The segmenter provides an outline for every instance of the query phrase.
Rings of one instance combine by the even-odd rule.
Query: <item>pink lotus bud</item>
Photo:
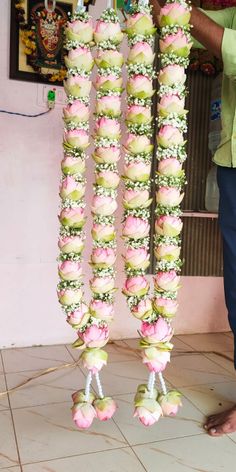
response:
[[[117,408],[117,406],[114,400],[110,397],[105,397],[101,399],[96,399],[94,402],[94,407],[96,411],[97,415],[97,418],[102,421],[106,421],[112,418]]]
[[[81,122],[85,122],[89,120],[89,107],[79,100],[75,100],[72,104],[68,104],[63,110],[64,118],[66,122],[72,120],[77,123]]]
[[[157,422],[162,415],[162,410],[158,402],[154,399],[153,399],[143,398],[145,399],[141,399],[135,403],[135,408],[134,417],[137,417],[144,426],[150,426]]]
[[[108,277],[93,277],[93,278],[90,282],[90,286],[92,291],[95,293],[106,293],[114,290],[115,285],[114,284],[114,278],[110,276],[106,276]]]
[[[69,40],[81,42],[85,43],[89,43],[92,42],[93,38],[93,28],[92,19],[88,19],[88,21],[84,22],[79,20],[71,21],[70,20],[67,24],[66,31],[65,29],[66,36]]]
[[[146,137],[148,136],[142,135],[140,136],[132,134],[129,134],[125,144],[125,149],[126,147],[127,151],[134,155],[142,153],[148,153],[152,152],[153,148],[150,139]]]
[[[170,362],[170,351],[160,350],[154,347],[149,347],[149,348],[142,350],[142,356],[143,362],[151,372],[159,373],[164,371],[166,367],[168,362]]]
[[[122,85],[122,77],[117,77],[117,76],[113,74],[108,74],[110,75],[104,76],[97,75],[95,85],[96,90],[106,90],[104,91],[113,90],[117,90],[121,89]],[[119,98],[121,97],[116,97]]]
[[[141,268],[146,269],[149,265],[149,259],[150,257],[146,248],[142,247],[138,248],[126,248],[124,259],[125,258],[126,267],[127,266],[133,269],[137,269]]]
[[[170,325],[161,317],[160,316],[157,320],[157,321],[149,323],[150,322],[143,321],[141,327],[141,334],[145,341],[150,344],[161,343],[169,342],[173,335],[173,331]]]
[[[78,403],[82,403],[86,402],[86,399],[85,390],[78,390],[72,394],[72,399],[74,404]],[[90,391],[88,402],[88,403],[92,404],[95,399],[96,398],[94,394]]]
[[[180,256],[180,253],[181,249],[179,246],[169,244],[171,245],[161,245],[156,247],[155,250],[155,255],[158,261],[159,260],[163,259],[169,261],[173,261],[177,260]]]
[[[69,130],[65,131],[64,136],[64,141],[73,147],[76,147],[82,150],[86,149],[89,145],[89,136],[88,132],[83,129],[76,129],[74,130]]]
[[[147,124],[151,122],[152,120],[151,108],[149,107],[142,106],[138,105],[131,105],[133,106],[128,106],[126,116],[126,120],[129,122],[136,124]]]
[[[79,200],[84,196],[85,192],[85,183],[83,182],[77,182],[73,177],[69,176],[65,177],[67,178],[64,178],[60,186],[60,196],[63,200],[64,199],[68,198],[75,201]]]
[[[73,68],[75,67],[84,71],[89,72],[92,70],[94,62],[93,59],[92,55],[89,48],[85,47],[79,47],[75,49],[70,49],[68,54],[65,58],[65,63],[67,68]]]
[[[104,350],[95,348],[88,348],[90,349],[85,349],[85,351],[81,354],[80,359],[82,362],[83,367],[87,369],[93,373],[91,374],[95,374],[100,371],[107,362],[108,355]]]
[[[105,225],[94,223],[93,222],[92,233],[92,238],[97,241],[103,241],[105,242],[113,240],[115,237],[115,229],[113,225]]]
[[[159,20],[160,27],[164,26],[177,25],[183,26],[188,24],[190,19],[190,11],[186,9],[186,7],[177,2],[175,3],[171,3],[165,4],[163,8],[161,8]]]
[[[87,97],[90,95],[90,94],[92,83],[89,79],[84,77],[78,76],[69,76],[67,80],[64,83],[65,91],[67,95],[71,95],[78,98]]]
[[[85,303],[81,303],[80,307],[72,312],[67,313],[67,322],[75,329],[80,329],[87,324],[88,321],[90,317],[90,313],[89,313],[87,305]]]
[[[102,171],[96,174],[96,184],[105,188],[117,189],[115,188],[117,188],[119,184],[120,178],[118,173],[112,171],[106,170],[107,171]]]
[[[124,167],[124,173],[126,177],[133,181],[136,181],[145,182],[149,180],[151,171],[151,164],[140,161],[134,162],[136,161],[128,163]]]
[[[161,216],[156,220],[155,225],[155,232],[160,235],[171,236],[177,236],[181,233],[183,225],[182,221],[179,217],[171,216]]]
[[[159,162],[158,166],[158,170],[160,174],[168,176],[180,176],[182,171],[182,164],[178,159],[174,158],[166,158],[168,159],[163,159]]]
[[[183,199],[184,195],[185,194],[181,194],[179,189],[174,187],[160,187],[158,191],[156,193],[156,202],[162,205],[170,207],[174,207],[179,205]]]
[[[88,429],[91,425],[95,417],[98,417],[94,408],[91,404],[87,402],[82,402],[84,403],[76,403],[72,408],[72,416],[73,420],[78,428],[81,429]]]
[[[109,163],[109,164],[118,162],[120,158],[120,148],[113,146],[109,147],[102,148],[104,147],[97,148],[96,147],[95,152],[93,155],[93,157],[96,163]]]
[[[152,97],[154,93],[152,80],[147,77],[139,74],[129,78],[127,82],[127,94],[137,98],[143,98],[143,99]]]
[[[101,215],[108,216],[112,215],[116,210],[118,205],[115,199],[111,197],[107,196],[99,195],[94,195],[92,202],[92,212],[97,215]]]
[[[119,139],[120,135],[120,125],[118,121],[114,119],[110,119],[105,117],[102,117],[96,121],[95,130],[97,136],[105,137],[113,139]]]
[[[134,239],[139,239],[147,237],[149,235],[150,227],[150,226],[148,221],[141,218],[139,218],[129,215],[126,219],[123,228],[123,236],[126,237]]]
[[[117,23],[111,22],[105,22],[101,20],[98,20],[96,24],[94,35],[94,39],[96,43],[99,43],[104,41],[111,40],[111,39],[117,44],[121,43],[123,38],[123,34],[121,31],[120,24],[118,21]]]
[[[146,65],[150,65],[153,64],[153,63],[155,56],[153,53],[152,47],[146,42],[136,42],[130,49],[129,55],[128,58],[128,63],[134,63],[132,64],[141,63]]]
[[[67,306],[80,303],[83,296],[83,293],[81,289],[75,289],[65,288],[67,289],[62,289],[57,291],[59,301],[62,305]]]
[[[85,216],[84,209],[81,207],[77,207],[75,208],[64,208],[61,212],[59,216],[60,223],[64,226],[68,226],[71,228],[77,228],[79,229],[83,227],[85,223]]]
[[[127,33],[130,35],[148,35],[153,34],[155,30],[153,22],[152,16],[147,13],[137,13],[135,14],[129,15],[127,19]]]
[[[151,398],[155,400],[156,400],[158,396],[158,392],[156,388],[153,388],[153,393],[151,397],[150,398],[150,393],[151,393],[148,388],[148,385],[146,384],[140,384],[137,389],[134,400],[135,404],[141,400],[145,399],[149,399]]]
[[[70,155],[66,156],[65,156],[61,163],[61,168],[63,173],[66,175],[82,174],[85,172],[86,168],[85,163],[85,159],[78,157],[68,156]]]
[[[94,325],[89,326],[82,332],[78,331],[79,338],[82,340],[87,348],[100,348],[104,346],[108,342],[109,334],[109,330],[107,326],[106,325],[102,326],[98,326],[94,324]]]
[[[150,299],[145,299],[147,300],[140,300],[138,304],[132,307],[131,311],[134,316],[138,319],[142,319],[149,318],[153,312],[152,303]]]
[[[167,318],[172,318],[176,313],[178,308],[178,304],[176,300],[172,299],[166,299],[161,297],[157,297],[154,299],[153,306],[155,311],[162,316],[169,317]]]
[[[147,190],[138,190],[140,189],[134,190],[130,189],[126,189],[124,193],[124,198],[123,202],[125,207],[128,208],[134,208],[143,207],[143,208],[147,207],[151,204],[151,200],[149,197],[149,191]]]
[[[171,113],[176,113],[182,115],[186,114],[186,112],[184,108],[185,102],[184,98],[181,98],[176,95],[168,94],[163,96],[162,96],[158,104],[158,111],[162,116],[166,116]]]
[[[192,45],[193,44],[188,41],[188,38],[181,28],[180,28],[177,33],[173,34],[168,34],[164,39],[160,39],[159,43],[161,52],[166,54],[173,53],[179,56],[183,57],[187,57],[189,54]]]
[[[158,78],[159,82],[162,84],[170,86],[178,84],[184,84],[186,80],[186,76],[184,67],[183,67],[176,64],[172,65],[169,65],[160,70]]]
[[[184,140],[183,135],[178,128],[176,128],[170,125],[166,125],[161,128],[160,129],[157,136],[157,141],[159,145],[165,148],[167,148],[174,145],[182,145],[184,144]]]
[[[62,253],[66,253],[67,254],[72,252],[77,254],[81,253],[84,247],[84,240],[82,236],[60,236],[58,243],[58,246]]]
[[[127,296],[134,296],[141,297],[147,294],[147,293],[149,289],[149,284],[144,276],[133,276],[135,277],[130,277],[126,279],[125,286],[124,285],[123,293]]]
[[[99,114],[105,114],[112,117],[119,117],[121,113],[121,98],[118,96],[103,96],[96,101],[96,113]]]
[[[92,300],[90,304],[90,312],[92,316],[99,319],[107,322],[108,323],[112,321],[114,317],[114,305],[107,302],[99,300]]]
[[[155,285],[158,289],[161,289],[165,291],[175,291],[179,288],[180,278],[175,271],[176,270],[171,270],[167,272],[158,272],[155,277],[154,279]]]
[[[62,262],[61,262],[58,267],[58,273],[61,279],[63,280],[72,281],[79,280],[82,276],[82,267],[80,262],[75,261],[66,260]]]
[[[103,68],[120,67],[123,65],[124,61],[123,54],[115,50],[100,50],[98,53],[97,59],[94,60],[99,68]]]
[[[181,393],[176,390],[172,390],[163,395],[158,396],[158,401],[162,409],[164,417],[165,416],[176,416],[180,407],[182,406],[181,397]]]
[[[114,265],[114,264],[116,260],[116,254],[114,249],[110,248],[94,248],[92,252],[91,259],[92,263],[102,267],[110,266]]]

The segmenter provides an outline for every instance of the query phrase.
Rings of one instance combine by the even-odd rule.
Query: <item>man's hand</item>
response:
[[[192,36],[197,40],[208,50],[213,53],[216,57],[221,58],[221,48],[223,37],[224,32],[224,28],[216,23],[205,15],[202,11],[193,6],[192,5],[192,10],[190,22],[193,27],[191,31]],[[153,16],[155,24],[158,26],[158,19],[160,12],[161,7],[165,4],[165,0],[150,0],[150,3],[153,7]]]

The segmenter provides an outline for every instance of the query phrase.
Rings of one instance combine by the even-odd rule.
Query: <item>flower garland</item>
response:
[[[117,207],[116,197],[119,180],[117,165],[120,155],[120,125],[118,120],[121,114],[121,101],[120,97],[122,90],[121,67],[124,59],[117,49],[123,37],[120,28],[119,20],[114,10],[109,8],[100,17],[93,32],[92,21],[81,4],[67,25],[65,46],[69,50],[65,60],[69,75],[65,83],[65,89],[68,99],[68,105],[64,108],[65,133],[64,140],[65,156],[62,162],[63,177],[60,192],[62,200],[62,210],[59,217],[61,223],[59,275],[61,279],[58,288],[58,297],[67,315],[67,321],[77,331],[78,337],[73,346],[79,349],[84,349],[80,358],[84,367],[89,370],[85,389],[74,393],[72,397],[74,404],[72,409],[74,421],[79,428],[89,428],[95,417],[103,421],[112,417],[116,409],[116,404],[112,398],[104,396],[99,376],[99,372],[107,362],[108,354],[102,349],[109,340],[109,324],[114,316],[113,298],[115,290],[115,275],[114,266],[116,258],[115,223],[114,213]],[[90,74],[94,63],[90,48],[94,40],[98,48],[96,62],[98,70],[95,86],[97,92],[95,134],[94,140],[95,148],[93,158],[96,164],[95,173],[94,195],[92,202],[92,210],[93,222],[92,229],[93,247],[91,257],[93,276],[90,285],[92,292],[92,298],[89,308],[83,300],[81,256],[84,245],[83,227],[85,223],[84,200],[86,182],[84,178],[85,166],[85,150],[89,145],[89,98],[91,87]],[[98,399],[90,391],[93,374],[96,378],[98,389]]]
[[[133,7],[127,22],[127,31],[129,43],[131,47],[128,59],[128,71],[129,79],[127,84],[128,106],[126,118],[129,133],[125,146],[127,151],[125,169],[124,217],[123,236],[126,242],[125,267],[127,277],[123,291],[126,296],[132,314],[142,321],[140,333],[143,362],[150,371],[148,383],[139,386],[135,398],[135,414],[144,425],[152,425],[163,415],[175,415],[181,402],[179,392],[174,390],[168,392],[163,378],[162,373],[170,359],[170,353],[173,346],[170,342],[173,332],[170,322],[177,310],[177,291],[179,287],[179,274],[181,266],[180,253],[180,233],[182,228],[180,204],[182,199],[181,188],[186,181],[182,165],[186,157],[184,135],[186,131],[186,113],[184,109],[185,79],[184,67],[188,66],[188,57],[191,46],[189,30],[190,8],[184,0],[169,1],[160,11],[160,53],[161,69],[158,77],[159,85],[157,156],[159,162],[156,180],[156,194],[155,253],[157,260],[156,275],[154,279],[154,298],[150,299],[149,286],[145,273],[149,263],[149,253],[150,185],[152,150],[151,137],[152,133],[151,98],[154,92],[152,86],[154,57],[152,49],[154,31],[150,7],[143,1]],[[158,372],[162,393],[155,389],[155,376]]]

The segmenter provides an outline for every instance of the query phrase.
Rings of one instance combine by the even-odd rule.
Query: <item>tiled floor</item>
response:
[[[167,383],[178,388],[183,393],[183,407],[176,418],[165,418],[153,427],[145,428],[132,417],[132,401],[137,384],[146,381],[147,371],[140,361],[140,355],[136,348],[137,344],[136,340],[119,341],[108,346],[110,364],[102,372],[102,380],[105,392],[114,396],[119,407],[113,420],[106,423],[95,421],[90,431],[81,432],[76,429],[71,419],[70,409],[72,392],[84,386],[85,374],[83,369],[74,365],[36,379],[8,396],[0,396],[0,472],[145,472],[231,472],[235,470],[236,444],[236,433],[220,438],[210,438],[202,428],[205,416],[213,412],[221,411],[236,402],[236,377],[232,362],[219,356],[215,352],[225,353],[232,358],[233,342],[230,333],[220,334],[185,335],[174,337],[175,349],[170,366],[166,369],[165,376]],[[75,362],[80,355],[68,346],[51,346],[8,350],[2,351],[0,359],[0,391],[11,388],[34,375],[40,370]]]

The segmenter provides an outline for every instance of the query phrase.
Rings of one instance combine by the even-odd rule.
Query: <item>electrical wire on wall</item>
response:
[[[51,110],[51,108],[50,107],[47,111],[32,115],[33,114],[27,114],[15,112],[5,110],[1,110],[0,108],[0,113],[3,113],[13,115],[25,117],[32,118],[38,118],[36,117],[42,116],[49,113]]]
[[[4,113],[6,114],[20,116],[30,118],[36,118],[47,114],[53,109],[54,109],[56,101],[56,89],[54,88],[50,90],[49,90],[47,94],[47,107],[48,107],[46,111],[36,114],[28,114],[16,112],[0,109],[0,113]]]

